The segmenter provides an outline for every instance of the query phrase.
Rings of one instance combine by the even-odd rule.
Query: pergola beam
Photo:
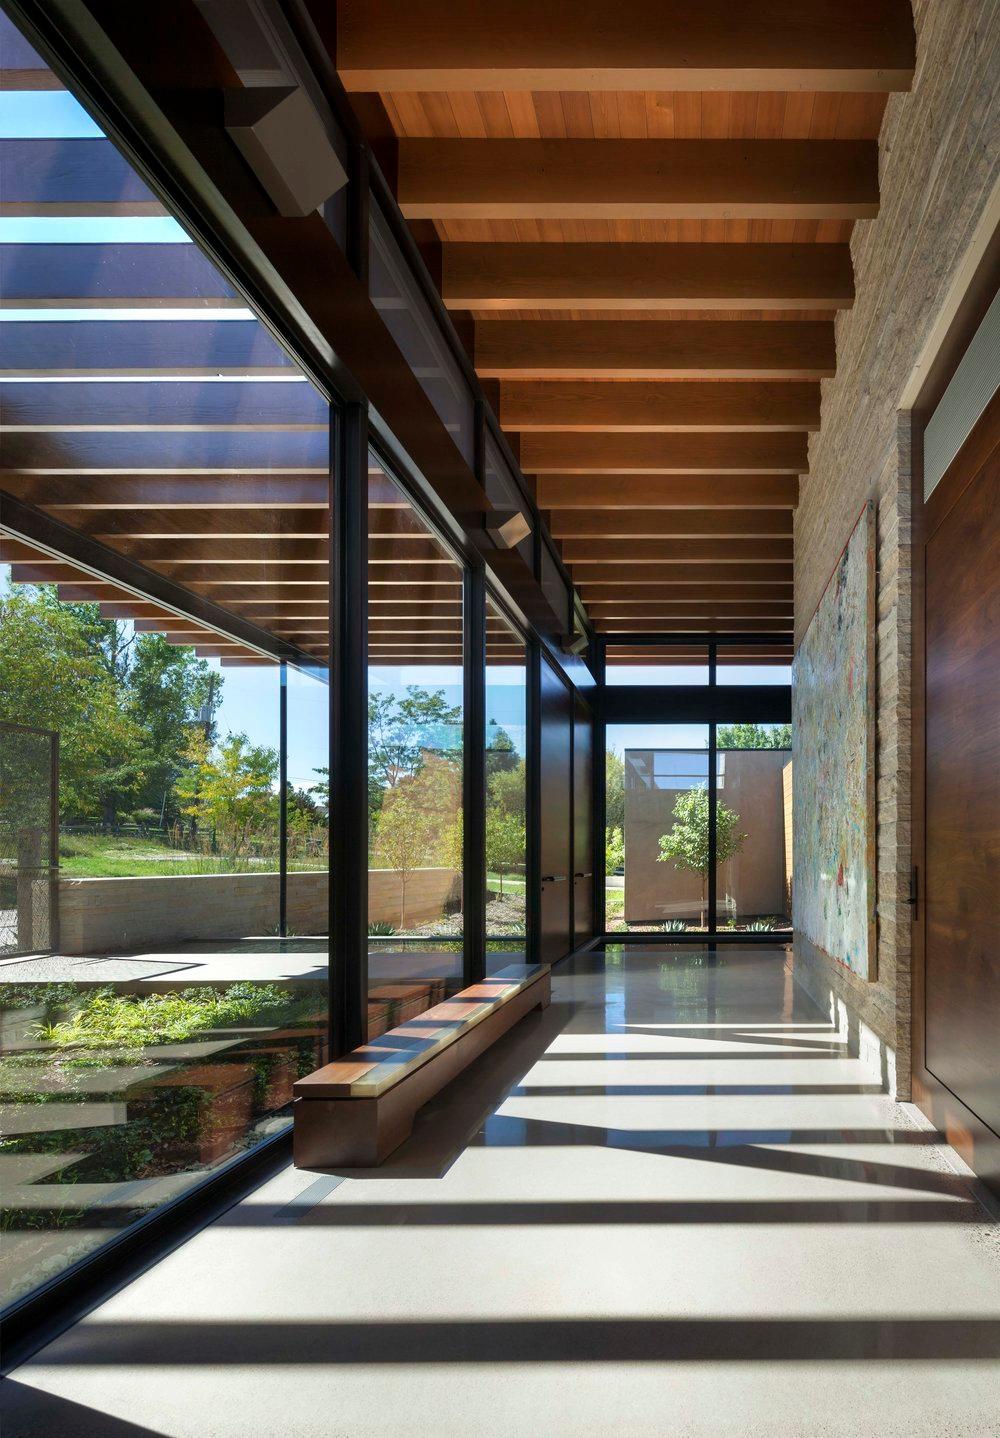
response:
[[[337,67],[347,91],[700,91],[889,91],[909,88],[916,58],[912,16],[905,0],[795,0],[702,0],[696,7],[685,0],[622,0],[611,8],[602,0],[519,0],[493,7],[455,5],[452,0],[337,0]]]
[[[443,246],[442,297],[449,308],[479,310],[538,309],[600,310],[773,309],[836,310],[853,304],[854,288],[850,251],[846,245],[815,244],[563,243],[450,243]]]
[[[739,381],[604,381],[577,379],[539,383],[504,379],[500,384],[499,417],[505,430],[526,433],[561,431],[580,433],[701,432],[736,432],[761,433],[818,430],[820,421],[820,390],[819,383]]]
[[[410,138],[398,140],[397,199],[407,219],[543,220],[548,219],[784,219],[839,220],[874,217],[878,210],[878,145],[871,140],[447,139]]]
[[[575,474],[541,474],[537,482],[536,497],[540,508],[550,510],[685,509],[703,508],[768,509],[793,509],[798,503],[799,480],[797,475],[779,474],[666,474],[648,475],[628,473]]]
[[[806,433],[752,434],[725,434],[695,432],[682,434],[528,434],[521,438],[520,461],[525,471],[537,474],[599,474],[607,471],[622,474],[690,474],[702,471],[715,474],[802,474],[808,471],[808,445]]]

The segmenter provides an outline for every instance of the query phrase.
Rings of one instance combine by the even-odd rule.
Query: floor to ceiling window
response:
[[[487,973],[493,972],[510,962],[523,962],[526,950],[527,818],[527,661],[525,640],[490,599],[486,603],[486,810],[485,825]]]
[[[290,1125],[292,1083],[327,1055],[328,405],[235,290],[4,17],[0,38],[25,88],[0,94],[0,159],[7,212],[0,219],[4,364],[0,392],[5,426],[0,533],[0,1182],[4,1214],[0,1266],[4,1305],[20,1299]],[[58,756],[58,768],[20,761],[27,739]],[[44,548],[29,543],[30,519],[57,525]],[[123,581],[119,560],[143,566]],[[73,544],[86,548],[86,562],[70,562]]]
[[[729,723],[717,725],[716,874],[719,927],[744,932],[761,932],[791,928],[792,838],[791,828],[792,786],[791,724]]]
[[[423,1011],[460,986],[463,970],[464,570],[374,454],[369,464],[368,647],[369,964],[368,1033],[371,1038]]]

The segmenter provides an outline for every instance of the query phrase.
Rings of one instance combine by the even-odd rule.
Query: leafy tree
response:
[[[440,864],[461,867],[461,767],[451,760],[439,755],[428,755],[418,771],[404,776],[386,791],[376,819],[372,843],[372,856],[377,866],[396,871],[400,884],[400,930],[405,928],[407,888],[414,869]]]
[[[658,862],[673,862],[678,869],[698,873],[701,881],[701,921],[704,926],[705,895],[710,861],[709,838],[709,797],[707,789],[696,787],[679,794],[673,809],[675,822],[672,828],[659,839]],[[741,849],[749,835],[739,830],[740,816],[718,800],[716,806],[716,862],[720,864],[735,856]]]
[[[460,747],[462,736],[462,706],[448,706],[443,689],[432,692],[410,685],[403,700],[391,693],[370,695],[368,709],[369,780],[381,789],[393,788],[405,777],[418,769],[424,752],[446,752]]]
[[[624,759],[613,751],[609,750],[606,757],[606,822],[609,828],[617,828],[623,831],[625,822],[624,779]]]
[[[489,805],[502,812],[518,818],[524,825],[526,813],[526,767],[523,759],[518,759],[514,766],[487,775]]]
[[[619,868],[624,868],[625,856],[623,829],[617,826],[611,827],[609,826],[606,831],[606,849],[605,868],[606,874],[615,874]]]
[[[717,747],[721,749],[779,749],[790,748],[792,740],[790,724],[780,724],[762,725],[754,723],[740,723],[728,725],[719,725],[717,732]]]
[[[214,734],[214,720],[221,699],[222,678],[205,660],[197,658],[192,649],[169,644],[161,635],[144,634],[137,636],[130,668],[123,680],[126,706],[142,733],[144,781],[138,802],[169,821],[177,816],[173,788],[185,764],[192,722],[202,722],[208,735]]]
[[[60,803],[65,815],[91,815],[98,811],[107,822],[115,820],[118,804],[137,795],[144,781],[141,727],[122,693],[122,678],[127,672],[128,642],[120,625],[101,619],[97,604],[69,605],[58,602],[55,587],[12,586],[0,599],[0,717],[10,722],[57,730],[60,736]]]
[[[272,848],[276,845],[278,801],[274,786],[278,771],[278,754],[269,747],[251,744],[245,733],[230,734],[219,744],[213,747],[202,732],[196,731],[190,736],[186,756],[189,766],[179,778],[177,786],[182,812],[196,819],[202,826],[211,828],[216,842],[220,842],[225,852],[236,857],[245,854],[264,836]]]
[[[499,894],[503,895],[504,875],[524,863],[526,838],[524,823],[515,815],[491,806],[486,815],[486,863],[488,871],[495,873],[500,877]]]
[[[487,777],[501,773],[514,771],[520,762],[514,742],[504,728],[497,725],[495,720],[490,720],[490,732],[487,736],[486,757],[486,769]]]

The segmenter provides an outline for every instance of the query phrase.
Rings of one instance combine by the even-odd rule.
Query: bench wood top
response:
[[[295,1082],[294,1093],[297,1098],[376,1098],[394,1086],[550,970],[548,965],[520,965],[512,965],[465,989],[357,1049],[350,1054]]]

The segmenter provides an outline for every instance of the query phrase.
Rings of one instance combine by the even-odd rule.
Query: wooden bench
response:
[[[339,1060],[297,1081],[294,1086],[294,1163],[304,1169],[377,1166],[410,1135],[417,1110],[529,1011],[549,1005],[551,989],[548,965],[511,965],[391,1030]]]

